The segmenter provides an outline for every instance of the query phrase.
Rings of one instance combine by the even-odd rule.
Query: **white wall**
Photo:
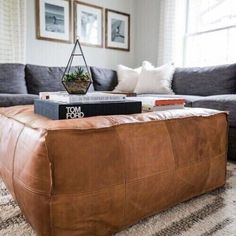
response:
[[[158,42],[159,25],[160,11],[159,13],[160,7],[160,0],[135,0],[135,48],[134,65],[139,66],[144,59],[150,61],[153,65],[157,65]]]
[[[36,39],[35,20],[35,0],[27,0],[27,30],[26,63],[41,65],[54,66],[65,66],[69,58],[71,51],[73,47],[73,44],[59,43],[49,41],[41,40]],[[86,60],[89,65],[93,65],[101,67],[110,68],[115,68],[117,64],[124,64],[128,66],[132,67],[134,63],[134,35],[135,15],[134,8],[136,0],[84,0],[84,2],[90,3],[107,8],[108,8],[131,14],[131,48],[130,52],[100,48],[87,47],[83,46],[83,50],[85,54]]]

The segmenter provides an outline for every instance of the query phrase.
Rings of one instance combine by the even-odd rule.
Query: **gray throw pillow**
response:
[[[26,84],[25,79],[25,66],[22,64],[0,64],[0,93],[19,94],[26,94],[27,92]]]
[[[108,69],[106,69],[95,67],[90,67],[91,72],[93,80],[93,85],[95,90],[98,91],[111,91],[115,88],[118,83],[117,75],[116,71]]]

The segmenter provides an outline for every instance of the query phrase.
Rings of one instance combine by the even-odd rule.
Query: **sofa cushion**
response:
[[[98,91],[112,91],[118,83],[117,75],[116,71],[108,69],[106,69],[95,67],[90,67],[91,72],[93,80],[94,89]]]
[[[192,105],[193,107],[197,107],[214,109],[226,111],[229,111],[229,122],[231,127],[236,127],[236,94],[234,95],[223,95],[209,96],[193,102]]]
[[[175,70],[174,66],[171,64],[166,64],[156,68],[154,67],[143,67],[137,82],[137,85],[134,91],[135,93],[142,94],[147,93],[168,94],[174,94],[171,87],[172,82],[173,74]]]
[[[146,97],[153,97],[157,96],[155,97],[166,98],[181,98],[185,99],[186,103],[185,106],[190,107],[192,106],[192,102],[196,101],[202,98],[202,96],[198,96],[182,95],[171,95],[155,94],[142,94],[137,96]]]
[[[37,95],[25,94],[0,94],[0,107],[4,107],[20,105],[24,105],[33,104],[34,100],[34,99],[38,99],[38,97]]]
[[[29,65],[30,64],[26,65],[26,79],[28,91],[31,94],[39,94],[39,92],[49,92],[64,91],[65,89],[61,81],[65,68],[63,67],[49,67],[45,66]],[[94,91],[93,85],[91,85],[89,89],[89,91]],[[77,67],[73,67],[72,66],[71,71],[73,71],[77,69]]]
[[[26,65],[26,79],[28,91],[31,94],[39,94],[39,92],[48,92],[63,91],[65,90],[63,84],[61,83],[61,79],[63,75],[64,71],[64,67],[51,67],[32,65]]]
[[[0,93],[22,94],[26,94],[27,92],[26,84],[25,79],[25,66],[22,64],[0,64]]]
[[[229,159],[231,159],[236,160],[236,140],[235,142],[236,138],[236,128],[230,127],[229,130],[229,138],[228,143],[229,141],[228,155]]]
[[[212,67],[194,68],[177,68],[174,74],[172,86],[175,93],[178,94],[195,95],[206,96],[222,94],[231,94],[236,93],[236,64],[232,64],[230,65],[225,65]]]
[[[140,74],[142,70],[142,67],[141,67],[134,69],[122,65],[118,65],[117,68],[117,72],[118,84],[113,91],[116,92],[133,93],[136,87]]]

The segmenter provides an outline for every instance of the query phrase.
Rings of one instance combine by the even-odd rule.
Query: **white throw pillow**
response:
[[[134,92],[140,94],[146,93],[165,94],[174,94],[173,90],[171,88],[173,75],[175,70],[174,66],[170,64],[167,64],[160,67],[154,68],[147,67],[143,67],[141,72],[135,89]]]
[[[134,69],[122,65],[118,65],[117,68],[118,84],[113,91],[116,92],[121,92],[132,93],[136,87],[139,76],[142,70],[142,67],[141,67]],[[147,68],[151,68],[152,66],[149,62],[145,61],[144,61],[142,65],[143,67]]]
[[[142,64],[142,68],[151,69],[155,67],[148,61],[143,61]]]

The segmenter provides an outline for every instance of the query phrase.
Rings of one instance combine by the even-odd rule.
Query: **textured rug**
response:
[[[176,235],[187,236],[208,236],[212,235],[219,236],[236,236],[236,163],[228,163],[227,180],[227,184],[222,188],[180,204],[175,207],[149,218],[139,222],[139,223],[115,235],[117,236],[172,236]],[[19,208],[0,179],[0,236],[6,235],[9,236],[28,236],[35,235],[31,227],[25,220]]]

